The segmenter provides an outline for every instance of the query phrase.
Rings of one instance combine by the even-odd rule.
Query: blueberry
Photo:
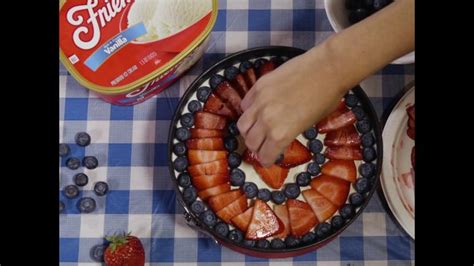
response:
[[[65,208],[65,204],[61,201],[59,201],[59,213],[62,213],[63,212]]]
[[[186,173],[181,173],[179,174],[177,179],[178,183],[178,185],[184,188],[189,187],[191,184],[191,178],[189,174],[185,172]]]
[[[91,138],[89,134],[85,132],[80,132],[75,135],[75,141],[77,145],[84,147],[90,144],[91,140]]]
[[[226,80],[225,79],[222,75],[216,74],[215,74],[211,76],[209,82],[211,88],[214,89],[222,82]]]
[[[315,176],[319,174],[320,172],[320,168],[319,164],[315,162],[312,162],[308,164],[307,168],[307,172],[313,176]]]
[[[272,191],[271,194],[272,197],[272,201],[276,204],[282,204],[285,200],[286,198],[284,193],[280,191]]]
[[[356,191],[362,194],[363,194],[369,191],[370,189],[370,183],[368,179],[364,177],[357,179],[354,185]]]
[[[231,230],[228,235],[228,238],[232,241],[238,243],[243,241],[243,236],[242,232],[236,229],[235,230]]]
[[[254,247],[256,245],[256,241],[254,240],[245,239],[243,243],[244,245],[245,246],[250,247]]]
[[[291,235],[289,236],[287,236],[285,240],[285,243],[287,247],[295,247],[300,244],[300,239],[297,238]]]
[[[66,162],[66,165],[69,169],[74,170],[78,169],[80,167],[81,163],[81,161],[79,159],[75,157],[73,157],[69,158]]]
[[[375,172],[375,164],[371,163],[364,163],[360,165],[358,170],[362,177],[365,177],[370,178],[374,176]]]
[[[353,192],[355,193],[351,193],[351,195],[349,197],[349,202],[355,207],[357,207],[361,206],[364,201],[364,199],[363,195],[357,192]]]
[[[357,105],[359,101],[357,97],[353,94],[347,94],[345,97],[345,103],[347,106],[352,108],[353,107],[357,106]]]
[[[229,123],[228,128],[228,132],[232,135],[236,136],[240,134],[240,133],[237,126],[235,121],[233,121]]]
[[[205,103],[206,102],[208,98],[211,93],[211,89],[209,87],[205,86],[204,86],[197,89],[196,96],[198,100]]]
[[[303,237],[301,238],[302,242],[307,244],[313,242],[316,238],[316,237],[315,233],[311,232],[306,233]]]
[[[314,139],[314,140],[309,141],[308,145],[311,152],[316,153],[320,153],[322,151],[323,147],[323,143],[318,139]]]
[[[229,232],[229,228],[227,224],[223,222],[220,222],[215,225],[214,230],[217,234],[218,235],[224,238],[225,237],[226,237]]]
[[[378,11],[379,10],[383,8],[392,2],[392,0],[374,0],[373,2],[373,6],[374,10]]]
[[[176,138],[180,141],[185,141],[190,138],[191,135],[189,130],[187,128],[181,127],[176,129]]]
[[[239,154],[235,152],[231,152],[228,156],[228,164],[230,168],[236,168],[241,164],[242,160],[240,154]]]
[[[108,193],[109,188],[107,183],[102,181],[98,181],[100,182],[96,182],[94,186],[94,193],[98,196],[103,196]]]
[[[369,132],[371,129],[371,125],[369,120],[367,119],[363,119],[365,120],[361,120],[356,123],[357,130],[362,134]]]
[[[325,160],[326,159],[324,155],[320,153],[316,153],[314,156],[314,161],[319,164],[322,165],[320,164],[324,164]]]
[[[309,184],[311,180],[311,175],[307,172],[300,172],[296,177],[296,184],[299,186],[305,186],[309,185]]]
[[[217,221],[216,222],[216,217],[214,213],[210,210],[207,210],[203,212],[199,215],[200,220],[206,225],[209,227],[211,227],[215,225]]]
[[[79,194],[79,188],[75,185],[69,185],[63,188],[63,193],[65,196],[66,197],[70,199],[76,198]]]
[[[331,226],[329,223],[325,222],[317,225],[316,230],[316,234],[319,239],[323,239],[327,237],[331,232]]]
[[[183,115],[182,115],[180,119],[180,121],[181,125],[185,127],[190,128],[194,125],[194,118],[192,113],[187,113]]]
[[[188,161],[186,157],[184,156],[180,157],[179,157],[173,162],[174,168],[175,170],[179,172],[183,172],[188,166]]]
[[[224,138],[224,145],[227,151],[228,150],[230,152],[235,151],[238,147],[238,142],[236,138],[231,136],[229,136]]]
[[[279,238],[276,238],[272,239],[270,244],[271,248],[276,249],[280,249],[285,248],[285,244],[284,241]]]
[[[345,5],[346,9],[353,10],[354,10],[361,7],[362,3],[361,0],[345,0]]]
[[[256,184],[252,182],[245,182],[243,186],[244,193],[246,194],[247,198],[252,198],[256,197],[258,192],[258,188]]]
[[[340,228],[344,225],[344,219],[339,215],[335,215],[337,216],[333,216],[331,220],[331,226],[336,230]]]
[[[73,179],[74,183],[78,186],[85,186],[88,182],[88,176],[86,174],[82,173],[78,173],[74,175]]]
[[[234,66],[233,66],[226,68],[224,71],[224,77],[228,80],[234,80],[234,79],[239,73],[240,72],[238,68]]]
[[[270,246],[270,242],[268,240],[264,239],[261,239],[256,242],[256,247],[259,248],[264,249],[268,249]]]
[[[354,114],[357,120],[360,120],[358,121],[365,119],[367,116],[365,112],[361,106],[357,106],[351,109],[351,110]]]
[[[305,130],[303,134],[306,139],[311,140],[315,138],[316,138],[317,134],[317,130],[313,127],[310,128],[306,130]]]
[[[353,24],[354,24],[364,19],[369,16],[369,13],[367,9],[362,8],[358,8],[358,9],[350,11],[349,16],[349,22]]]
[[[196,213],[194,214],[199,214],[203,212],[204,210],[205,212],[205,207],[202,201],[197,200],[195,201],[191,204],[191,208],[192,212]]]
[[[60,143],[62,144],[59,144],[59,155],[62,157],[64,157],[68,155],[70,151],[69,145],[64,143]]]
[[[361,140],[362,146],[367,147],[369,147],[375,144],[375,139],[372,133],[368,132],[370,133],[366,133],[361,136]]]
[[[107,247],[106,245],[100,244],[92,247],[90,251],[90,256],[94,261],[99,262],[104,262],[104,253]]]
[[[88,169],[93,169],[97,168],[98,164],[98,161],[96,157],[94,156],[85,156],[83,159],[82,163],[84,167],[86,167]]]
[[[277,66],[279,66],[284,63],[284,59],[282,57],[278,56],[275,56],[271,58],[270,61],[274,63]]]
[[[202,107],[200,102],[197,100],[193,100],[188,103],[188,111],[192,113],[196,112],[201,110]]]
[[[353,206],[350,204],[345,204],[339,209],[339,213],[343,219],[349,219],[353,217],[355,213]]]
[[[244,72],[249,69],[252,68],[252,63],[248,61],[245,61],[241,62],[241,63],[239,67],[239,70],[242,72]]]
[[[362,3],[363,7],[369,10],[373,9],[374,0],[363,0]]]
[[[259,189],[257,196],[257,198],[263,201],[268,202],[271,198],[271,194],[270,190],[269,190],[265,188],[261,188],[263,189]]]
[[[258,69],[259,67],[267,62],[268,62],[268,60],[264,58],[261,58],[257,59],[254,63],[255,68]]]
[[[184,142],[180,142],[173,145],[173,152],[178,156],[182,156],[186,154],[187,148],[185,143]]]
[[[363,153],[362,156],[364,161],[366,162],[370,162],[376,159],[376,152],[374,148],[372,147],[367,147],[363,149]]]
[[[282,162],[284,158],[284,154],[280,154],[276,160],[275,159],[275,164],[278,164]]]
[[[286,184],[284,190],[285,196],[290,199],[294,199],[298,197],[300,194],[300,189],[298,185],[294,183],[288,183],[290,184]]]
[[[197,196],[197,192],[195,188],[191,186],[186,188],[183,191],[183,198],[185,202],[189,204],[196,200]]]
[[[230,177],[230,182],[232,186],[241,186],[244,184],[245,180],[245,174],[241,169],[235,168],[231,170]]]
[[[96,202],[93,198],[87,197],[82,197],[77,203],[77,207],[81,214],[82,213],[89,213],[93,212],[96,208]]]

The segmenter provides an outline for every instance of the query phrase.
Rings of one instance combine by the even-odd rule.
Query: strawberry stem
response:
[[[121,246],[127,243],[128,242],[128,238],[131,234],[131,232],[127,233],[123,232],[121,233],[117,233],[113,235],[109,236],[106,236],[105,239],[110,242],[109,246],[110,246],[112,252],[115,252],[116,249]]]

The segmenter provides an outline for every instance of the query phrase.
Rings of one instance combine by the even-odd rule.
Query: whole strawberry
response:
[[[138,238],[130,235],[132,233],[120,233],[106,238],[110,243],[106,250],[105,249],[104,258],[106,265],[111,266],[143,266],[145,261],[145,254],[144,249],[142,244]]]

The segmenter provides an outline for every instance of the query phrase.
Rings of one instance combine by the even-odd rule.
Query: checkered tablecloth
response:
[[[204,235],[189,228],[185,222],[182,208],[176,203],[175,194],[168,170],[167,141],[169,124],[180,97],[192,81],[204,70],[228,54],[252,47],[271,45],[284,45],[307,49],[322,42],[333,32],[325,14],[323,0],[228,0],[220,2],[218,19],[212,33],[210,45],[204,57],[178,82],[156,97],[133,107],[118,107],[103,102],[81,86],[60,66],[60,142],[70,143],[73,156],[96,155],[101,166],[93,170],[81,169],[70,171],[61,160],[60,175],[61,188],[72,183],[72,175],[83,170],[89,177],[89,184],[82,189],[81,196],[91,196],[97,200],[97,210],[90,214],[78,214],[75,205],[77,200],[68,200],[59,192],[59,197],[66,205],[66,214],[60,214],[60,265],[98,265],[91,260],[89,253],[92,246],[103,242],[103,236],[118,231],[131,231],[140,238],[145,248],[147,265],[364,265],[412,265],[414,257],[414,243],[404,232],[400,230],[384,209],[378,196],[374,196],[363,214],[339,237],[323,248],[300,257],[270,260],[245,256],[217,245]],[[362,86],[370,97],[379,115],[386,109],[395,95],[408,83],[414,79],[414,65],[396,66],[392,65],[385,68],[363,82]],[[92,144],[84,149],[74,144],[74,134],[80,131],[86,131],[92,136]],[[111,190],[105,197],[97,197],[92,192],[92,185],[99,180],[107,181]]]

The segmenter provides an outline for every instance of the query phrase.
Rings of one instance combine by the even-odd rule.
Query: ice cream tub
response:
[[[82,85],[95,93],[106,102],[117,105],[134,105],[146,100],[167,88],[201,58],[207,46],[209,36],[217,16],[217,0],[60,0],[59,16],[60,22],[60,59],[70,74]]]

